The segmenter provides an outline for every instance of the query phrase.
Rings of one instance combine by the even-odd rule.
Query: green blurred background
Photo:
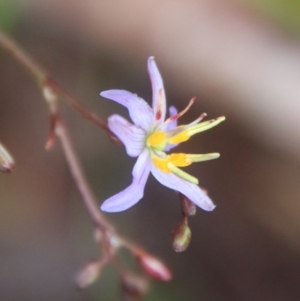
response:
[[[193,96],[197,96],[197,103],[182,119],[182,123],[194,120],[202,112],[207,112],[209,118],[226,115],[226,122],[180,146],[180,150],[193,153],[220,152],[220,159],[194,165],[186,170],[199,178],[200,185],[206,188],[217,206],[215,212],[209,213],[199,210],[190,222],[193,236],[189,250],[178,255],[171,249],[171,230],[180,220],[179,202],[175,194],[150,178],[142,201],[130,210],[108,216],[122,232],[164,260],[174,272],[174,280],[167,284],[153,282],[151,291],[145,300],[275,301],[300,300],[300,252],[300,196],[299,183],[300,141],[298,133],[300,105],[300,48],[300,2],[291,0],[231,1],[203,0],[173,1],[43,0],[0,0],[0,26],[17,41],[52,74],[55,79],[89,108],[104,119],[114,112],[128,117],[125,109],[114,103],[99,97],[99,91],[113,88],[124,89],[133,92],[151,102],[151,87],[146,68],[147,57],[154,55],[164,79],[168,102],[182,109]],[[15,172],[9,175],[0,174],[0,300],[79,300],[119,300],[120,291],[118,276],[112,268],[107,268],[98,282],[83,292],[77,291],[73,283],[74,275],[84,263],[98,255],[92,236],[92,226],[77,190],[69,174],[59,143],[50,151],[45,151],[44,146],[48,131],[48,112],[41,95],[32,79],[7,53],[0,51],[0,139],[11,151],[17,163]],[[108,197],[126,187],[131,182],[131,170],[135,161],[127,156],[123,148],[112,144],[103,131],[64,105],[63,113],[90,183],[100,203]],[[123,255],[129,268],[134,263],[128,254]]]

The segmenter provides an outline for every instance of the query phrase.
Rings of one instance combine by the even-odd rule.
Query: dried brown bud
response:
[[[173,239],[172,243],[174,251],[177,252],[182,252],[186,250],[189,245],[191,238],[191,231],[188,225],[186,225],[188,224],[183,222],[175,227],[173,230]]]
[[[1,144],[0,145],[0,171],[8,173],[8,172],[12,172],[14,168],[15,164],[14,160],[10,154],[5,147]]]
[[[139,253],[141,254],[137,254],[137,259],[142,269],[150,276],[158,280],[163,281],[170,281],[172,277],[171,271],[168,269],[169,268],[158,259],[146,253]]]
[[[192,216],[196,214],[196,205],[191,201],[184,195],[180,193],[180,197],[182,212],[187,216]]]
[[[96,261],[92,261],[85,265],[77,275],[75,279],[75,282],[78,288],[83,289],[94,283],[100,275],[101,271],[103,267],[103,262],[102,262],[98,260]]]
[[[141,276],[131,272],[127,271],[122,274],[122,292],[124,296],[126,296],[127,299],[132,300],[139,300],[146,294],[149,289],[149,283],[146,279]]]

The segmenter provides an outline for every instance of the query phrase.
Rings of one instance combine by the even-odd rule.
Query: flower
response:
[[[148,70],[152,86],[153,97],[152,104],[152,108],[141,98],[136,95],[124,90],[111,90],[100,92],[101,96],[114,101],[124,106],[128,109],[130,117],[134,124],[131,123],[119,115],[115,114],[108,118],[108,127],[122,142],[126,149],[127,154],[132,157],[138,157],[132,172],[133,179],[131,185],[124,190],[106,200],[101,206],[102,210],[108,212],[117,212],[125,210],[133,206],[143,197],[145,184],[150,173],[162,184],[171,189],[178,191],[184,195],[198,206],[207,211],[213,210],[215,206],[211,200],[207,195],[198,185],[198,179],[183,171],[180,167],[184,167],[196,162],[214,159],[219,157],[218,153],[203,154],[167,153],[169,151],[180,143],[186,141],[192,136],[200,132],[210,129],[226,119],[223,116],[209,121],[200,122],[207,114],[203,114],[193,122],[187,125],[177,126],[177,121],[190,107],[194,103],[195,98],[192,99],[184,110],[178,113],[175,107],[170,107],[169,110],[170,117],[165,120],[166,112],[166,101],[162,78],[153,57],[148,58]]]

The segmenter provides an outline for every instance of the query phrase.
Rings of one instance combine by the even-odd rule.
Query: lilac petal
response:
[[[166,125],[162,126],[162,130],[166,132],[170,131],[176,128],[177,126],[177,120],[173,120],[173,121],[168,122]],[[169,108],[169,117],[172,117],[178,114],[178,109],[177,111],[176,107],[172,106],[170,107]]]
[[[106,200],[101,206],[101,210],[108,212],[118,212],[123,211],[131,207],[137,203],[143,196],[144,190],[145,185],[149,175],[151,163],[149,153],[147,149],[145,149],[138,158],[138,159],[133,169],[132,176],[133,174],[133,180],[130,186],[129,186],[124,190]]]
[[[150,78],[152,86],[152,91],[153,95],[152,106],[154,114],[155,117],[157,112],[159,106],[160,108],[160,113],[157,120],[159,125],[160,124],[165,120],[166,110],[166,101],[164,88],[162,79],[159,71],[155,62],[155,61],[154,57],[149,57],[148,62],[148,71]]]
[[[122,142],[125,145],[127,154],[132,157],[136,157],[139,156],[145,147],[145,140],[146,134],[144,130],[132,124],[120,115],[115,114],[108,117],[108,127]]]
[[[117,102],[118,103],[124,106],[128,109],[130,116],[134,124],[142,128],[147,131],[150,129],[153,122],[153,112],[149,105],[141,98],[134,94],[124,90],[108,90],[100,93],[101,96]]]
[[[162,184],[169,188],[180,192],[188,198],[194,203],[198,206],[204,210],[208,211],[212,211],[215,207],[215,206],[209,197],[195,184],[189,182],[171,173],[165,173],[159,170],[152,164],[151,171],[155,178]]]
[[[170,121],[170,122],[165,125],[167,126],[162,127],[162,130],[166,132],[171,131],[177,127],[177,120],[173,120],[175,121]],[[171,117],[175,116],[178,112],[178,110],[173,106],[172,105],[169,109],[169,117]],[[165,147],[164,151],[168,152],[169,151],[173,148],[177,146],[179,144],[169,144]]]

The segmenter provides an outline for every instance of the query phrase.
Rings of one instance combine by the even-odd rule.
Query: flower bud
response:
[[[127,271],[122,274],[122,292],[125,298],[126,295],[126,300],[139,300],[146,294],[149,289],[149,282],[144,278],[137,274]]]
[[[182,223],[178,225],[173,229],[173,238],[172,245],[175,252],[182,252],[186,250],[189,245],[191,238],[191,231],[187,223]]]
[[[0,142],[0,171],[8,173],[13,171],[15,163],[14,160],[10,154],[2,144]]]
[[[75,282],[78,288],[83,289],[94,283],[100,275],[101,271],[103,267],[103,262],[102,262],[98,260],[96,261],[92,261],[85,265],[77,275],[75,279]]]
[[[196,214],[196,205],[191,201],[184,195],[180,193],[180,197],[182,212],[187,216],[191,216]]]
[[[139,253],[141,254],[137,254],[137,259],[141,267],[144,271],[146,273],[150,276],[158,280],[163,281],[170,281],[172,277],[171,271],[170,271],[166,265],[156,258],[146,253]]]

